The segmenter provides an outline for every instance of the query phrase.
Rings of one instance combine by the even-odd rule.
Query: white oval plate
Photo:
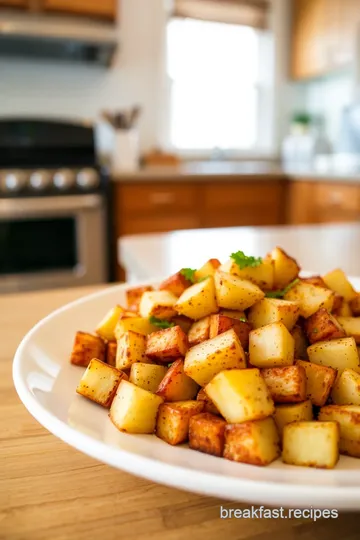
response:
[[[160,440],[153,435],[130,435],[119,432],[110,421],[106,410],[76,394],[75,389],[83,371],[80,367],[71,366],[68,359],[76,330],[92,331],[105,312],[117,303],[124,304],[126,285],[118,285],[83,298],[59,309],[42,320],[25,336],[16,353],[13,366],[13,376],[17,392],[27,409],[42,425],[59,438],[88,455],[110,465],[153,481],[186,490],[227,499],[252,503],[288,507],[310,507],[360,510],[360,460],[343,456],[334,470],[319,470],[285,465],[279,460],[264,468],[234,462],[200,453],[183,446],[173,447]],[[360,279],[353,279],[354,285],[360,290]]]

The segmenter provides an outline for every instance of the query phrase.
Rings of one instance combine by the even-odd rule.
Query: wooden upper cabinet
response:
[[[86,15],[110,19],[115,19],[117,11],[117,0],[43,0],[43,9],[51,11],[65,12],[69,14],[73,14]]]
[[[0,0],[0,7],[9,7],[24,8],[28,8],[30,5],[30,0]]]

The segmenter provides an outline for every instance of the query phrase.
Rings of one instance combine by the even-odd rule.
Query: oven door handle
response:
[[[95,194],[90,194],[86,195],[62,196],[27,198],[0,199],[0,220],[8,218],[12,219],[20,217],[47,215],[70,214],[76,212],[97,209],[103,205],[103,199],[101,195]]]

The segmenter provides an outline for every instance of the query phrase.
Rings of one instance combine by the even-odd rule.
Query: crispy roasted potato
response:
[[[334,300],[334,294],[331,290],[315,286],[311,284],[300,281],[292,286],[286,293],[283,299],[297,302],[300,308],[300,315],[306,318],[308,318],[321,308],[324,308],[331,312]]]
[[[329,313],[325,308],[321,308],[308,318],[305,322],[305,330],[308,338],[311,344],[315,343],[319,341],[324,341],[339,338],[346,337],[346,333],[334,316]]]
[[[120,382],[123,378],[126,375],[120,371],[97,359],[93,358],[90,362],[80,381],[76,391],[79,394],[107,408],[109,408],[113,400],[115,393]]]
[[[306,360],[308,359],[307,348],[309,345],[307,338],[302,328],[297,324],[290,333],[294,339],[294,358]]]
[[[190,418],[189,427],[189,447],[198,451],[220,457],[222,456],[224,447],[224,434],[226,423],[224,419],[209,413],[201,413]]]
[[[273,414],[275,409],[274,404],[267,386],[258,369],[231,369],[219,373],[209,382],[205,388],[206,393],[228,423],[238,423],[265,418]]]
[[[300,403],[290,404],[281,404],[275,406],[275,410],[274,419],[281,437],[285,426],[293,422],[309,421],[313,420],[313,411],[311,402],[312,401],[308,400]]]
[[[219,314],[229,317],[233,319],[238,319],[243,321],[247,321],[247,317],[246,316],[245,311],[233,310],[224,309],[220,308],[219,310]]]
[[[177,315],[171,319],[171,323],[172,321],[176,326],[180,326],[184,333],[188,334],[188,333],[190,329],[193,324],[193,320],[189,319],[189,318],[182,315]]]
[[[360,406],[360,374],[355,371],[351,369],[345,369],[337,378],[334,385],[331,393],[331,397],[333,402],[338,405],[355,405]]]
[[[354,337],[355,340],[357,344],[360,344],[360,317],[338,317],[337,320],[338,322],[341,326],[343,330],[345,335]]]
[[[360,293],[358,292],[357,291],[356,297],[353,298],[350,303],[350,308],[353,316],[358,317],[360,316]]]
[[[326,422],[332,421],[337,422],[340,428],[340,453],[360,458],[360,407],[353,405],[329,405],[321,408],[318,419],[321,421]]]
[[[146,345],[146,336],[129,330],[123,334],[117,342],[116,363],[117,369],[130,369],[131,365],[137,362],[146,362],[146,357],[145,353]]]
[[[144,292],[148,292],[154,290],[152,286],[138,286],[140,287],[135,287],[131,288],[126,291],[127,305],[129,310],[131,311],[138,312],[141,298]]]
[[[347,337],[326,341],[318,342],[308,347],[308,354],[310,362],[317,364],[334,368],[341,372],[346,368],[354,369],[359,368],[359,357],[355,341],[353,337]]]
[[[265,260],[272,260],[274,271],[274,280],[273,287],[276,289],[283,289],[293,281],[298,276],[300,269],[295,259],[291,258],[287,253],[277,246]]]
[[[176,311],[174,307],[177,300],[177,298],[173,293],[166,290],[156,291],[144,292],[140,300],[139,311],[141,317],[148,318],[153,316],[159,319],[169,319],[176,315]]]
[[[276,322],[282,322],[290,332],[295,325],[300,313],[300,309],[298,303],[279,299],[265,298],[258,302],[250,308],[248,315],[248,319],[255,329]]]
[[[197,399],[198,401],[202,401],[204,404],[204,412],[206,412],[217,415],[220,415],[220,413],[214,404],[208,396],[203,388],[201,388],[197,395]]]
[[[106,350],[106,363],[110,365],[111,366],[116,367],[116,360],[117,342],[115,341],[110,341],[107,343]]]
[[[351,302],[358,295],[348,280],[346,276],[342,270],[336,269],[326,274],[323,279],[329,289],[342,296],[346,302]]]
[[[305,370],[306,378],[306,396],[311,400],[312,404],[320,407],[325,404],[329,396],[337,375],[337,371],[331,367],[315,364],[311,362],[299,360],[295,360],[295,365],[300,366]]]
[[[342,296],[337,293],[334,293],[334,298],[332,312],[334,314],[341,315],[341,314],[343,310],[343,305],[344,303],[348,305],[349,304],[345,302]],[[351,315],[352,314],[348,315],[351,316]]]
[[[130,433],[149,434],[154,432],[156,424],[156,420],[159,407],[163,402],[162,398],[127,381],[122,380],[119,385],[111,406],[109,416],[114,425],[121,431]]]
[[[101,321],[97,327],[96,332],[99,336],[105,340],[111,341],[115,339],[114,330],[117,323],[119,319],[121,314],[125,312],[124,308],[118,305],[117,305],[109,311]]]
[[[199,388],[195,381],[188,377],[184,371],[184,363],[182,359],[179,359],[173,362],[161,381],[156,391],[156,394],[162,397],[165,402],[170,402],[190,400],[194,399],[197,394]]]
[[[261,373],[270,392],[271,397],[275,403],[290,403],[301,402],[306,399],[306,377],[305,370],[299,365],[261,369]]]
[[[101,361],[105,361],[105,344],[101,337],[84,332],[78,331],[75,336],[73,347],[70,358],[70,362],[75,365],[87,367],[91,359],[96,358]]]
[[[121,317],[115,327],[114,332],[115,337],[117,340],[126,332],[130,330],[141,334],[146,335],[157,330],[157,327],[156,327],[150,323],[149,319],[141,317],[136,316],[130,316],[126,315],[128,316]]]
[[[131,365],[129,381],[139,387],[154,393],[158,390],[159,385],[165,376],[168,369],[164,366],[139,362]]]
[[[204,407],[204,403],[199,401],[179,401],[172,403],[165,403],[160,406],[158,413],[156,431],[157,436],[166,442],[172,445],[180,444],[188,440],[189,432],[189,426],[190,418],[201,413]]]
[[[273,288],[274,280],[274,270],[273,266],[272,261],[263,260],[262,263],[255,267],[249,266],[241,269],[232,258],[228,262],[220,266],[219,270],[223,272],[229,273],[237,276],[244,280],[250,281],[264,290],[270,290]]]
[[[352,312],[350,306],[350,304],[344,300],[342,300],[341,305],[336,310],[333,308],[332,312],[335,317],[352,317]]]
[[[207,278],[209,276],[214,276],[215,270],[220,267],[221,262],[217,259],[210,259],[199,269],[195,272],[194,276],[197,281]]]
[[[178,297],[189,287],[193,284],[179,271],[162,282],[159,286],[159,290],[166,290]]]
[[[185,357],[185,373],[194,380],[201,386],[205,385],[218,373],[222,370],[236,368],[240,369],[246,367],[245,354],[238,337],[232,328],[226,332],[212,339],[203,342],[191,348],[187,353]]]
[[[179,357],[184,357],[188,349],[188,340],[186,335],[179,326],[175,326],[154,332],[148,335],[145,353],[148,358],[167,363]]]
[[[265,368],[266,367],[275,367],[292,365],[294,360],[294,339],[282,322],[277,322],[264,326],[250,332],[249,349],[249,356],[250,362],[253,366]]]
[[[220,314],[210,315],[210,330],[209,335],[210,339],[211,339],[222,333],[223,333],[232,328],[235,332],[239,339],[241,344],[244,349],[248,349],[249,341],[249,336],[252,326],[250,323],[237,319],[231,318],[225,315]]]
[[[215,273],[215,283],[217,303],[219,307],[234,310],[243,310],[249,308],[264,297],[264,293],[258,286],[251,282],[240,278],[237,276],[217,270]]]
[[[312,285],[324,288],[327,288],[327,286],[321,276],[317,275],[313,276],[307,277],[306,278],[302,277],[301,280],[302,282],[312,284]]]
[[[265,419],[246,422],[239,424],[228,424],[225,428],[225,443],[223,456],[227,459],[239,462],[262,466],[268,465],[280,456],[280,452],[279,435],[275,424],[273,418],[265,418]]]
[[[206,316],[206,317],[194,322],[190,328],[188,335],[189,346],[191,347],[209,339],[210,327],[210,316]]]
[[[196,320],[200,319],[218,311],[216,300],[214,280],[211,276],[197,283],[186,289],[177,301],[175,305],[177,312],[190,318]]]
[[[335,466],[339,458],[339,428],[337,423],[329,421],[323,422],[306,422],[305,421],[288,424],[284,427],[283,436],[283,449],[282,456],[283,462],[288,464],[302,466],[331,469]]]

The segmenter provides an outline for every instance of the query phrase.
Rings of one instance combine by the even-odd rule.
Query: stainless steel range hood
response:
[[[106,66],[110,65],[118,43],[118,30],[114,24],[106,22],[101,22],[88,19],[50,15],[0,11],[0,57],[14,58],[15,57],[82,62]]]

